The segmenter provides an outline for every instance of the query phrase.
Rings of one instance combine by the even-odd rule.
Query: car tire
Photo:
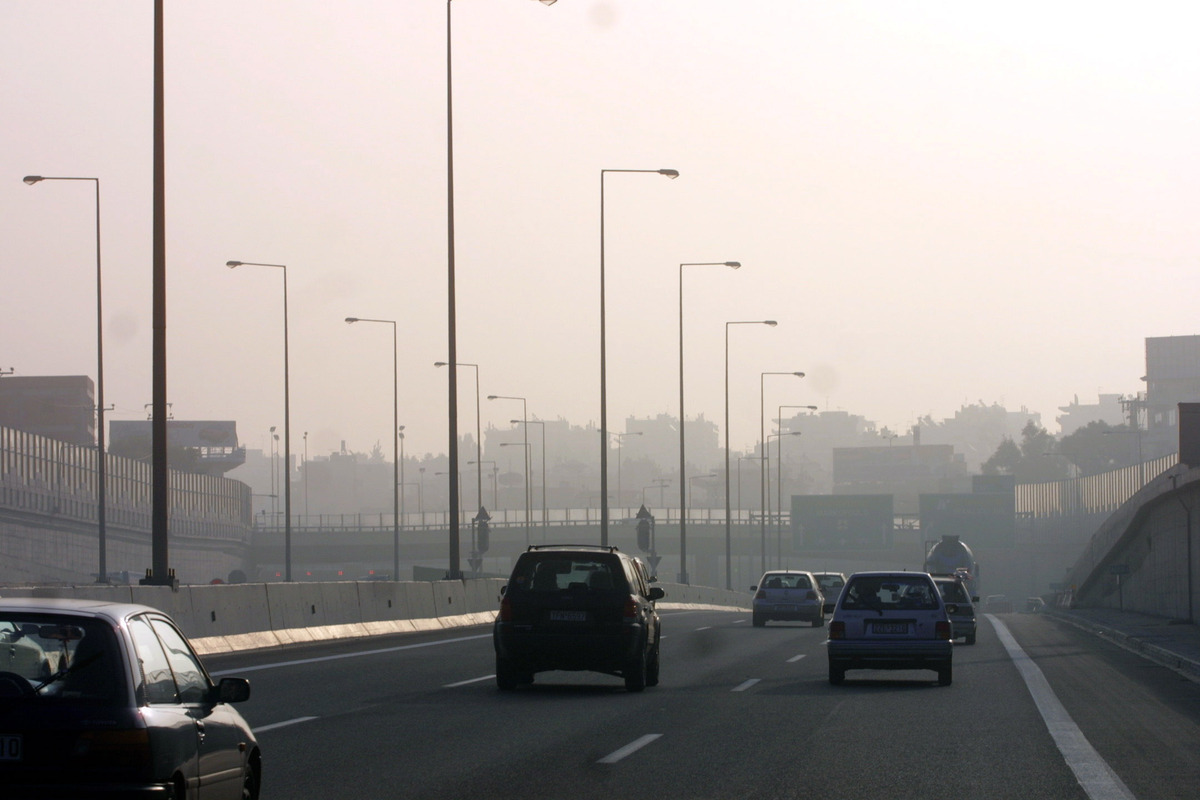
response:
[[[645,649],[641,648],[638,655],[627,665],[624,671],[624,679],[626,690],[630,692],[641,692],[646,688],[647,684],[648,661]]]
[[[948,665],[946,667],[938,669],[938,684],[941,686],[948,686],[952,684],[952,666]]]
[[[836,666],[831,663],[829,666],[829,670],[828,679],[830,684],[836,686],[841,685],[844,681],[846,669]]]
[[[976,633],[971,633],[966,635],[965,640],[965,645],[974,645],[976,642]]]
[[[765,617],[758,614],[753,614],[752,619],[752,623],[754,627],[763,627],[766,621]]]
[[[258,800],[260,791],[260,767],[257,763],[251,762],[247,767],[244,774],[242,796],[242,800]]]
[[[649,657],[646,673],[646,685],[649,687],[657,686],[659,682],[660,664],[659,645],[656,643]]]
[[[521,675],[511,660],[497,656],[496,661],[496,681],[498,689],[502,691],[510,691],[515,689],[520,681]]]

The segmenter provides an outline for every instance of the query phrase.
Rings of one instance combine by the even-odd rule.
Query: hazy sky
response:
[[[680,262],[740,260],[744,268],[687,267],[684,277],[687,414],[723,420],[724,321],[774,318],[779,327],[737,326],[731,334],[732,441],[740,449],[757,438],[760,372],[806,370],[806,380],[768,379],[766,405],[810,404],[857,413],[896,430],[979,401],[1038,411],[1053,432],[1058,405],[1143,389],[1144,337],[1194,334],[1199,263],[1200,11],[1194,3],[625,0],[453,0],[458,359],[481,365],[481,394],[526,395],[530,416],[599,423],[599,170],[677,168],[682,176],[610,175],[606,180],[609,428],[623,431],[626,415],[678,414],[678,287]],[[309,430],[309,455],[390,444],[392,388],[391,326],[344,324],[346,315],[399,321],[400,416],[409,455],[446,449],[446,328],[446,2],[428,0],[169,0],[165,20],[169,397],[176,419],[234,419],[247,447],[267,447],[269,425],[283,426],[281,271],[223,266],[230,259],[288,264],[293,453]],[[0,272],[4,294],[0,365],[22,375],[95,374],[94,204],[90,183],[21,183],[26,174],[101,178],[107,396],[113,419],[141,419],[151,398],[152,4],[149,0],[0,0]],[[462,431],[474,432],[474,372],[460,372]],[[520,404],[484,401],[483,421],[506,426]]]

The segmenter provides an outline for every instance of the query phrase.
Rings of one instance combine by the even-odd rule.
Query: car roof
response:
[[[862,577],[889,578],[902,578],[914,576],[924,576],[932,578],[928,573],[912,570],[914,571],[871,571],[855,572],[849,576],[848,581],[855,578]]]
[[[11,611],[29,613],[63,613],[102,618],[117,622],[139,613],[151,612],[164,613],[156,609],[142,604],[124,603],[92,599],[72,598],[0,597],[0,613]]]
[[[815,574],[805,570],[779,569],[774,569],[772,570],[768,570],[762,574],[765,575],[772,575],[795,574]]]

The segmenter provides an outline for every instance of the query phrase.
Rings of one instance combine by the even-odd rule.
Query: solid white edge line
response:
[[[601,759],[596,763],[605,764],[614,764],[645,746],[661,737],[663,734],[647,734],[617,750]]]
[[[741,692],[746,690],[758,683],[762,679],[749,679],[735,687],[730,691],[735,692]]]
[[[406,645],[303,659],[278,662],[227,670],[222,670],[209,673],[211,677],[217,677],[241,674],[277,668],[367,656],[462,642],[484,638],[491,638],[491,632],[484,634],[430,641]]]
[[[1093,747],[1073,720],[1055,694],[1041,670],[1017,643],[1005,624],[994,615],[986,614],[997,634],[1022,677],[1056,745],[1081,786],[1091,800],[1135,800],[1135,796]]]
[[[455,688],[489,680],[495,678],[495,674],[492,674],[484,676],[453,683],[443,685],[443,688]]]
[[[256,734],[267,731],[317,719],[319,717],[313,716],[306,716],[252,728],[252,732]]]

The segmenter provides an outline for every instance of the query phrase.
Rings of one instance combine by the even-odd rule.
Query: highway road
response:
[[[662,684],[638,694],[626,693],[619,678],[589,673],[541,673],[534,685],[504,694],[495,688],[490,626],[205,658],[214,675],[243,675],[252,682],[252,698],[240,708],[255,729],[264,752],[264,799],[397,797],[414,798],[809,798],[988,798],[1195,799],[1200,782],[1200,684],[1047,615],[981,616],[978,644],[955,646],[954,685],[939,688],[934,672],[851,671],[840,688],[827,683],[823,628],[775,624],[753,629],[748,612],[663,611]]]

